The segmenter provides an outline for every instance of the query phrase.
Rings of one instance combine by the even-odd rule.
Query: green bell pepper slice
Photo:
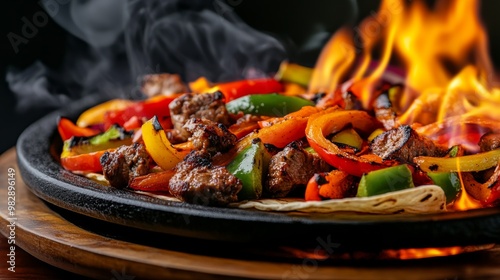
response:
[[[435,184],[441,187],[445,193],[447,204],[455,200],[461,189],[461,185],[459,175],[455,172],[428,172],[427,174]]]
[[[236,114],[241,111],[245,114],[249,114],[263,116],[282,117],[290,113],[297,111],[305,106],[315,106],[314,102],[300,97],[292,96],[287,96],[274,93],[270,94],[260,94],[248,95],[231,101],[226,104],[226,109],[231,113]]]
[[[411,169],[405,164],[404,164],[373,171],[363,175],[358,186],[357,197],[367,197],[410,188],[414,188]]]
[[[454,172],[427,172],[427,174],[432,181],[437,185],[441,187],[445,193],[447,203],[450,203],[456,199],[461,189],[461,181],[458,173]],[[449,157],[457,157],[459,152],[459,146],[453,146],[448,153]]]
[[[263,184],[263,177],[267,172],[271,156],[261,141],[257,138],[252,144],[236,155],[232,162],[226,167],[229,172],[241,180],[243,186],[238,195],[238,200],[247,200],[260,198],[262,194]]]

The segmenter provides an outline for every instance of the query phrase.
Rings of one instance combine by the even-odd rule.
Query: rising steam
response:
[[[271,75],[287,56],[282,44],[274,38],[251,28],[237,17],[230,6],[219,0],[210,1],[202,0],[152,0],[148,1],[130,0],[77,0],[73,1],[57,1],[57,7],[54,1],[41,1],[49,15],[72,35],[68,38],[62,66],[52,70],[39,61],[26,69],[9,68],[7,76],[8,85],[18,98],[17,109],[21,113],[34,108],[56,109],[68,102],[90,94],[108,97],[138,97],[133,89],[137,84],[137,78],[145,74],[166,72],[180,74],[185,81],[191,81],[203,75],[213,82]]]

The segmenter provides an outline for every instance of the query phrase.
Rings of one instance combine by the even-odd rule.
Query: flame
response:
[[[437,257],[450,256],[459,254],[465,252],[465,247],[457,246],[452,247],[436,248],[412,248],[408,249],[388,250],[384,253],[388,256],[386,257],[396,258],[404,260],[419,259]]]
[[[388,249],[383,249],[379,251],[369,251],[365,252],[361,251],[350,251],[328,252],[324,250],[314,249],[315,250],[291,247],[280,247],[280,251],[284,253],[285,255],[300,259],[307,259],[321,261],[325,261],[329,259],[354,260],[372,259],[389,260],[409,260],[430,258],[443,257],[491,249],[495,247],[495,244],[486,244],[482,245],[460,246],[428,248],[410,248]]]
[[[363,20],[356,31],[354,39],[348,28],[341,29],[332,38],[322,52],[316,65],[309,89],[310,92],[327,92],[327,100],[338,100],[338,93],[347,85],[360,100],[364,109],[370,109],[372,102],[378,93],[377,88],[386,77],[389,67],[397,65],[403,69],[405,88],[403,93],[393,105],[397,111],[399,124],[409,124],[415,127],[436,126],[439,134],[426,134],[433,139],[440,138],[440,143],[450,146],[466,140],[466,149],[477,152],[479,148],[477,144],[478,137],[470,138],[471,123],[486,120],[496,123],[500,121],[500,88],[493,86],[495,82],[493,68],[489,55],[487,35],[479,17],[479,1],[449,1],[439,0],[431,6],[425,1],[383,0],[378,12]],[[458,210],[472,209],[481,207],[479,203],[468,195],[462,186],[462,192],[453,207]],[[477,122],[477,130],[483,133],[492,127],[483,127]],[[500,125],[496,125],[496,130],[500,132]]]
[[[309,87],[309,91],[314,93],[321,92],[331,93],[338,87],[341,80],[346,74],[351,66],[355,58],[355,51],[352,39],[352,34],[348,28],[343,28],[336,32],[322,50],[322,52],[314,69]]]
[[[459,196],[454,202],[451,206],[453,210],[459,211],[463,211],[473,209],[478,209],[483,207],[481,203],[469,195],[465,189],[464,182],[462,175],[459,171],[458,173],[461,184],[461,190]]]

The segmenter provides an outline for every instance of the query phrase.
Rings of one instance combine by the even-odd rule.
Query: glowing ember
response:
[[[435,257],[450,256],[459,254],[465,252],[465,247],[455,246],[454,247],[438,248],[415,248],[409,249],[389,250],[385,251],[387,257],[391,258],[396,258],[404,260],[415,259],[430,258]]]
[[[389,260],[409,260],[431,258],[451,256],[456,255],[491,249],[496,245],[493,244],[488,244],[484,245],[462,246],[427,248],[413,248],[391,249],[382,250],[377,252],[364,252],[360,251],[346,252],[336,252],[329,254],[322,250],[306,250],[289,247],[281,247],[281,249],[285,254],[295,258],[325,261],[329,259],[352,260],[364,260],[368,259]]]

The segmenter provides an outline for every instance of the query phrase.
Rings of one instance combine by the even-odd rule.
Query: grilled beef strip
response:
[[[187,93],[177,98],[170,103],[169,107],[173,125],[174,125],[174,130],[170,135],[171,139],[174,143],[187,141],[191,134],[183,128],[189,119],[194,118],[207,119],[228,126],[230,125],[230,121],[229,114],[225,106],[224,97],[221,92],[218,91],[213,93],[197,94]]]
[[[211,121],[212,120],[192,118],[187,121],[187,123],[182,127],[191,134],[190,139],[195,149],[209,153],[210,155],[214,155],[219,152],[224,152],[233,147],[237,140],[236,136],[227,129],[225,125]]]
[[[149,168],[152,162],[152,160],[143,144],[136,143],[126,146],[127,145],[122,146],[111,152],[106,152],[101,156],[100,161],[103,168],[103,173],[105,177],[109,182],[112,187],[118,188],[122,188],[126,187],[131,179],[138,176],[145,175],[149,172]]]
[[[305,151],[298,143],[293,142],[275,155],[271,157],[268,174],[265,186],[265,192],[272,197],[284,197],[286,196],[297,187],[306,185],[309,180],[315,173],[326,172],[332,168],[317,155]]]
[[[161,73],[163,74],[152,74],[146,75],[142,78],[141,85],[141,90],[146,96],[150,97],[158,95],[170,95],[178,93],[184,93],[188,92],[188,88],[179,75],[175,74]]]
[[[500,148],[500,133],[488,132],[481,137],[479,143],[478,142],[480,149],[481,152],[485,152],[493,150]]]
[[[376,119],[381,122],[385,129],[388,130],[395,128],[397,125],[396,113],[393,108],[392,104],[387,93],[381,93],[375,100],[373,105],[373,109],[375,114]]]
[[[447,148],[438,145],[431,140],[419,134],[408,125],[402,125],[397,128],[387,131],[376,137],[372,142],[370,146],[372,151],[383,159],[390,159],[400,161],[398,162],[413,164],[413,158],[419,156],[432,156],[441,157],[447,154]]]
[[[169,184],[170,194],[175,197],[187,202],[196,204],[218,206],[223,206],[238,200],[237,193],[242,189],[242,182],[236,177],[227,171],[226,167],[213,166],[210,160],[210,155],[203,151],[192,151],[185,159],[176,166],[176,174],[170,179]]]
[[[344,103],[344,109],[347,110],[360,110],[362,107],[361,103],[357,97],[356,98],[355,94],[349,91],[344,91],[346,92],[342,92],[342,99]]]

